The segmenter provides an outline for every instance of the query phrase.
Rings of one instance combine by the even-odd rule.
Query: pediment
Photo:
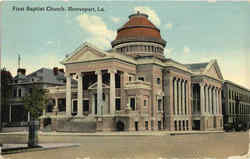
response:
[[[88,87],[88,89],[97,89],[97,82],[95,82],[95,83]],[[109,85],[102,83],[102,88],[109,88]]]
[[[207,75],[208,76],[216,79],[223,80],[223,76],[222,75],[219,67],[216,61],[214,61],[210,62],[210,63],[204,71],[203,74]]]
[[[66,57],[63,62],[64,63],[69,63],[80,62],[96,60],[101,59],[106,56],[108,55],[104,52],[91,45],[92,44],[85,43],[84,45],[73,52],[73,54],[68,57]]]

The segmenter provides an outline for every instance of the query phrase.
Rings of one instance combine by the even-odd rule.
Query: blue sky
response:
[[[139,10],[148,14],[152,22],[161,30],[161,34],[164,39],[168,41],[165,51],[165,56],[182,63],[190,63],[205,62],[213,59],[217,59],[223,75],[225,79],[230,80],[246,87],[250,88],[250,64],[248,63],[250,60],[250,2],[222,2],[172,1],[164,2],[160,1],[156,2],[145,1],[141,2],[119,1],[115,2],[107,1],[106,2],[88,1],[82,2],[65,0],[60,2],[43,2],[39,1],[27,2],[2,2],[1,7],[2,65],[16,75],[18,54],[21,54],[21,67],[27,68],[27,74],[42,67],[51,68],[55,66],[64,67],[59,62],[68,54],[78,47],[84,42],[87,41],[105,50],[111,48],[110,43],[115,37],[117,29],[123,25],[128,19],[129,15]],[[65,9],[70,6],[84,8],[104,8],[104,11],[96,12],[62,11],[40,11],[35,12],[27,11],[13,11],[13,6],[18,7],[64,7]]]

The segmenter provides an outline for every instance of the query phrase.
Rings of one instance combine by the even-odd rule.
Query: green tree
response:
[[[30,147],[34,147],[38,145],[38,136],[37,131],[39,127],[39,124],[38,119],[42,114],[43,109],[47,109],[46,108],[48,104],[48,98],[45,90],[33,84],[32,87],[31,91],[29,93],[27,92],[23,98],[24,106],[25,109],[29,112],[30,112],[30,118],[31,120],[29,124],[29,139],[28,144]]]
[[[2,68],[4,69],[1,69],[1,97],[0,114],[0,130],[2,125],[1,122],[3,121],[7,122],[8,120],[8,113],[9,115],[8,111],[9,109],[8,104],[8,100],[11,96],[12,90],[10,83],[12,82],[13,78],[10,72],[11,71],[6,70],[6,68]]]

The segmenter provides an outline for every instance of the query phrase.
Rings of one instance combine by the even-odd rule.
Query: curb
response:
[[[45,147],[41,146],[42,145],[44,144],[40,144],[40,145],[41,147],[30,148],[26,147],[13,148],[5,149],[6,150],[3,150],[7,152],[2,152],[2,154],[0,154],[1,155],[14,154],[19,153],[30,152],[41,151],[50,150],[62,148],[67,148],[78,147],[81,145],[79,144],[69,144],[63,145],[63,143],[59,143],[62,145],[51,146],[51,148],[48,144],[47,146],[49,147],[43,146]],[[51,145],[53,145],[52,143]]]

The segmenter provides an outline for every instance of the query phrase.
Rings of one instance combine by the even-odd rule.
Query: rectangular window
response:
[[[129,81],[132,81],[132,77],[130,75],[129,77]]]
[[[144,81],[144,77],[138,77],[138,80]]]
[[[157,78],[157,84],[161,84],[161,79],[159,78]]]
[[[89,100],[83,100],[83,112],[89,112]]]
[[[20,87],[18,90],[18,96],[21,97],[22,96],[21,92],[22,94],[22,89]]]
[[[135,99],[136,98],[132,97],[130,99],[130,106],[132,110],[135,110],[135,106],[136,102],[135,104]]]
[[[58,106],[59,112],[65,112],[66,110],[66,99],[64,98],[59,98],[58,101]]]
[[[158,109],[159,113],[161,110],[162,100],[160,99],[158,99]]]
[[[76,115],[77,111],[77,100],[72,100],[72,115]]]
[[[161,121],[158,121],[158,130],[161,130]]]
[[[148,106],[147,105],[147,100],[144,100],[144,107]]]
[[[145,121],[145,130],[148,130],[148,121]]]
[[[17,88],[14,88],[13,95],[15,97],[17,97]]]
[[[120,108],[121,105],[120,98],[116,98],[115,104],[116,106],[116,111],[120,111],[121,107]]]

